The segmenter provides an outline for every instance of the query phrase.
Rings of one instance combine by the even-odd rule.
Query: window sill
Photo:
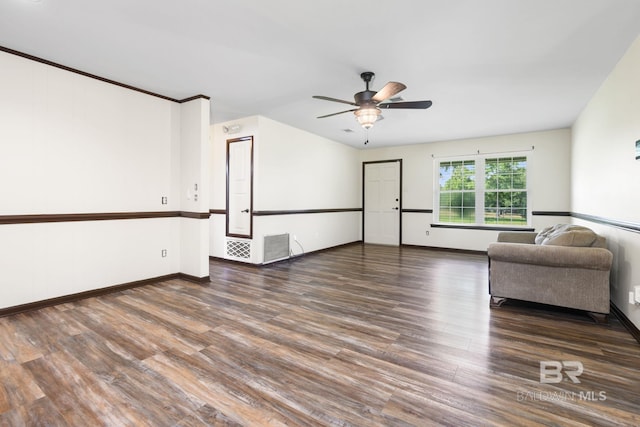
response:
[[[513,226],[502,226],[498,225],[490,226],[486,225],[464,224],[453,224],[439,223],[429,224],[433,228],[441,228],[464,229],[474,230],[497,231],[527,231],[532,232],[536,230],[532,227],[524,226],[515,227]]]

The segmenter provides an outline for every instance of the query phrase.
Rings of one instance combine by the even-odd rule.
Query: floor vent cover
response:
[[[263,263],[269,263],[288,258],[290,254],[289,241],[289,233],[264,236],[264,254]]]

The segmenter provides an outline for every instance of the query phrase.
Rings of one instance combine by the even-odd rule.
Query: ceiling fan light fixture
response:
[[[364,107],[366,108],[361,108],[355,111],[354,113],[358,121],[363,128],[367,129],[371,128],[378,119],[381,113],[380,109],[376,107]]]
[[[422,101],[404,102],[397,94],[407,88],[403,83],[390,81],[377,92],[369,89],[369,84],[372,80],[374,76],[374,72],[362,72],[361,77],[365,84],[365,90],[354,94],[354,102],[330,97],[314,95],[313,98],[318,99],[346,104],[357,108],[353,108],[335,113],[322,115],[317,117],[318,119],[330,117],[350,112],[354,113],[359,124],[366,130],[370,129],[374,125],[376,121],[382,120],[381,109],[424,109],[428,108],[432,105],[431,101]]]

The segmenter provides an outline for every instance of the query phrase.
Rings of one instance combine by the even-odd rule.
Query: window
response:
[[[457,160],[443,160],[438,162],[439,184],[436,190],[437,209],[435,218],[437,223],[488,225],[526,226],[528,222],[527,161],[526,156],[496,157],[479,157]]]
[[[463,160],[457,161],[440,162],[440,167],[439,222],[458,223],[475,223],[476,195],[476,169],[474,160]]]
[[[505,158],[489,158],[485,160],[484,224],[527,225],[527,199],[526,180],[527,162],[526,157],[509,157]]]

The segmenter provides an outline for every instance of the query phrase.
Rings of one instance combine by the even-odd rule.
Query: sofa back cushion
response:
[[[599,236],[589,228],[581,226],[569,224],[558,224],[553,226],[545,228],[536,236],[535,243],[542,245],[570,246],[577,247],[590,247],[597,241]]]

